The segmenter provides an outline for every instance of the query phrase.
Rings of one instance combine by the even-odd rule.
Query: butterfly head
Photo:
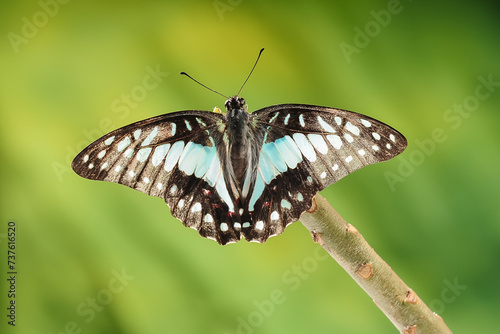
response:
[[[245,111],[247,110],[246,103],[244,99],[244,98],[237,96],[233,96],[226,100],[225,105],[226,110],[231,114],[233,112],[237,110]]]

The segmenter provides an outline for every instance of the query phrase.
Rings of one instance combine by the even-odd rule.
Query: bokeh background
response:
[[[356,172],[322,192],[347,221],[355,225],[374,248],[435,312],[439,313],[455,333],[494,333],[498,323],[500,232],[499,206],[500,82],[499,6],[493,1],[260,1],[237,0],[203,1],[22,1],[0,3],[0,100],[1,198],[0,203],[1,331],[23,333],[359,333],[397,333],[391,323],[336,262],[324,256],[300,222],[292,224],[283,234],[262,244],[242,242],[222,247],[187,228],[171,216],[161,199],[149,197],[124,186],[82,179],[71,171],[70,162],[79,151],[102,134],[138,120],[177,110],[222,108],[225,100],[178,74],[184,70],[211,87],[227,95],[235,94],[249,71],[260,48],[266,48],[258,66],[242,93],[252,110],[279,103],[303,103],[329,106],[362,112],[394,126],[406,136],[410,145],[400,157]],[[17,327],[7,326],[7,222],[17,223]],[[157,86],[144,89],[143,79],[151,72],[157,72]]]

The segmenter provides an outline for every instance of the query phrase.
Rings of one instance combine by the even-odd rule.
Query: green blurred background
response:
[[[242,242],[222,247],[187,228],[171,216],[161,199],[149,197],[120,185],[82,180],[69,167],[74,156],[91,141],[111,130],[142,119],[177,110],[222,108],[225,100],[177,74],[183,70],[225,95],[236,94],[262,46],[267,49],[242,94],[252,110],[279,103],[303,103],[329,106],[362,112],[392,125],[407,137],[410,145],[399,158],[358,171],[322,192],[334,207],[363,234],[370,244],[445,322],[456,333],[496,333],[498,315],[500,235],[499,203],[500,83],[498,5],[492,1],[366,1],[362,2],[258,1],[98,1],[23,1],[0,3],[0,99],[1,199],[0,204],[1,328],[20,333],[371,333],[397,333],[392,324],[336,262],[325,258],[300,222],[291,225],[283,234],[262,244]],[[7,222],[17,223],[17,327],[7,326]],[[142,79],[155,69],[161,72],[155,88],[145,90]]]

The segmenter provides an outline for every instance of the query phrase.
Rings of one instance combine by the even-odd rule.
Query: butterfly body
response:
[[[173,215],[186,225],[198,231],[203,236],[224,244],[240,240],[242,236],[248,241],[264,242],[271,236],[282,233],[286,226],[297,220],[303,212],[310,208],[312,197],[319,191],[359,168],[376,162],[388,160],[402,152],[406,146],[406,139],[398,132],[384,123],[360,114],[340,109],[298,104],[275,105],[248,114],[244,98],[234,96],[225,101],[226,113],[191,110],[166,114],[134,123],[109,133],[88,146],[74,160],[72,166],[76,173],[86,178],[123,184],[152,196],[163,198],[169,206]]]

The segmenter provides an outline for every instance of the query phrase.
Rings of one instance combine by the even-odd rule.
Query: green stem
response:
[[[314,241],[320,244],[349,274],[365,291],[401,333],[410,334],[451,333],[441,317],[431,311],[412,289],[407,286],[390,267],[369,245],[360,233],[351,225],[346,222],[329,204],[324,198],[317,194],[313,201],[312,208],[301,216],[301,221],[305,227],[311,231]]]

